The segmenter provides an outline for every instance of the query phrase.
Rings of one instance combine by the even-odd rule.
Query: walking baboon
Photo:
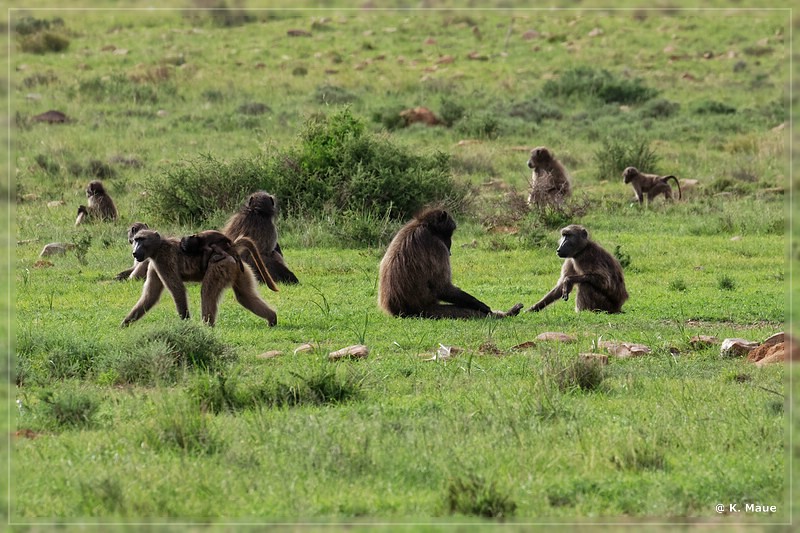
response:
[[[454,285],[451,280],[450,252],[452,236],[457,224],[450,214],[442,209],[432,208],[423,211],[401,228],[391,242],[380,264],[379,275],[378,304],[387,314],[402,317],[445,318],[477,318],[490,316],[499,318],[517,315],[524,305],[518,304],[505,312],[492,310],[484,303]]]
[[[648,202],[653,201],[659,194],[663,194],[666,199],[672,199],[672,190],[667,181],[670,179],[674,180],[679,192],[679,201],[682,197],[680,184],[677,178],[673,175],[661,176],[654,174],[648,174],[640,172],[636,167],[627,167],[623,172],[624,183],[632,185],[639,203],[643,203],[644,195],[647,194]]]
[[[95,180],[89,183],[86,189],[87,199],[87,206],[80,205],[78,209],[78,214],[75,223],[76,226],[82,223],[87,218],[96,218],[102,220],[116,220],[118,215],[114,202],[107,193],[101,181]]]
[[[571,183],[569,175],[564,167],[546,147],[540,146],[532,150],[527,164],[533,171],[530,184],[531,190],[528,199],[528,205],[543,206],[549,204],[560,204],[571,195]]]
[[[204,265],[202,255],[191,256],[181,251],[178,238],[162,238],[158,232],[147,229],[135,233],[133,245],[133,256],[138,262],[150,261],[141,297],[120,325],[124,327],[139,319],[158,302],[165,286],[172,295],[179,315],[184,319],[190,318],[184,281],[201,281],[201,310],[203,321],[211,326],[215,324],[219,301],[225,287],[231,286],[237,301],[246,308],[266,320],[271,327],[277,323],[277,313],[259,296],[255,278],[248,265],[242,272],[233,257],[228,256]]]
[[[214,230],[208,230],[188,236],[183,237],[180,242],[181,251],[191,256],[202,255],[203,267],[207,268],[209,262],[221,260],[228,256],[232,257],[238,264],[240,271],[244,272],[244,266],[241,254],[245,251],[249,252],[258,273],[265,281],[270,289],[277,292],[279,290],[269,273],[259,253],[256,245],[250,238],[242,236],[233,241],[222,232]]]
[[[134,258],[133,266],[129,269],[123,271],[116,275],[115,279],[119,281],[127,279],[143,279],[146,277],[147,269],[149,265],[149,261],[147,260],[140,262]],[[127,236],[129,243],[133,245],[135,235],[142,229],[149,229],[148,224],[141,222],[135,222],[129,227]]]
[[[623,304],[629,297],[625,287],[623,272],[619,261],[600,246],[589,239],[587,230],[581,225],[569,225],[561,230],[561,238],[556,252],[558,256],[565,259],[558,282],[555,287],[538,302],[528,309],[528,311],[539,311],[559,298],[567,300],[573,286],[578,284],[575,310],[605,311],[609,313],[619,313]]]
[[[298,278],[288,267],[284,259],[278,240],[278,232],[274,220],[277,213],[277,205],[275,197],[263,191],[258,191],[250,195],[238,212],[231,216],[224,226],[221,231],[234,240],[242,236],[250,238],[257,246],[265,265],[273,280],[280,282],[293,284],[299,282]],[[241,258],[250,265],[255,266],[250,254],[245,252]],[[256,272],[259,282],[266,282],[263,276]]]

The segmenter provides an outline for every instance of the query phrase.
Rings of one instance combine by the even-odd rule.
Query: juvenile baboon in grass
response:
[[[277,203],[275,197],[263,191],[258,191],[250,195],[238,212],[231,216],[221,231],[234,240],[242,236],[250,238],[257,246],[268,272],[275,281],[293,284],[299,282],[298,278],[288,267],[284,259],[278,240],[278,233],[275,223],[275,217],[277,213]],[[241,258],[250,265],[255,266],[249,253],[245,252]],[[267,281],[257,272],[258,279],[262,282]]]
[[[528,200],[529,205],[543,206],[550,204],[562,204],[571,194],[571,181],[569,175],[564,167],[546,147],[540,146],[532,150],[527,164],[533,171],[530,184],[531,188]]]
[[[672,200],[672,190],[668,182],[669,179],[673,179],[679,191],[679,201],[682,197],[680,184],[677,178],[673,175],[661,176],[654,174],[643,173],[634,167],[627,167],[623,172],[624,183],[632,185],[639,203],[643,203],[644,195],[647,194],[648,202],[653,201],[658,195],[663,194],[666,199]]]
[[[244,271],[244,266],[241,254],[245,251],[249,252],[258,273],[270,288],[275,291],[279,290],[268,272],[255,243],[248,237],[241,236],[234,241],[222,232],[214,230],[208,230],[188,236],[183,237],[180,242],[181,251],[191,256],[202,255],[203,266],[207,269],[208,263],[218,261],[230,256],[238,263],[240,271]]]
[[[391,242],[380,264],[379,275],[378,304],[387,314],[402,317],[445,318],[477,318],[490,316],[499,318],[517,315],[524,305],[520,303],[505,312],[491,310],[487,305],[454,285],[451,280],[450,251],[453,232],[456,228],[456,223],[450,214],[443,209],[431,208],[423,211],[401,228]]]
[[[89,183],[86,189],[87,199],[87,206],[80,205],[75,223],[76,226],[84,222],[86,218],[92,218],[106,221],[109,220],[116,220],[118,215],[117,210],[113,201],[106,191],[101,181],[95,180]]]
[[[158,232],[147,229],[136,233],[133,240],[133,256],[138,262],[150,261],[141,297],[120,325],[125,327],[140,318],[158,302],[165,286],[172,294],[179,315],[184,319],[189,319],[188,303],[184,282],[189,281],[201,282],[201,311],[204,322],[211,326],[215,324],[219,300],[224,289],[229,286],[233,289],[236,299],[241,305],[266,320],[271,327],[277,323],[277,313],[258,295],[257,284],[249,265],[242,271],[234,258],[228,255],[203,265],[203,254],[191,256],[181,251],[179,238],[162,238]]]
[[[133,266],[130,268],[123,271],[116,275],[115,279],[119,281],[130,279],[143,279],[146,277],[147,269],[149,265],[149,261],[140,262],[134,259]],[[138,231],[149,228],[147,224],[142,222],[135,222],[129,227],[127,235],[129,243],[133,246],[134,237]]]
[[[539,311],[559,298],[567,300],[573,286],[577,284],[576,310],[605,311],[609,313],[619,313],[623,304],[628,298],[622,269],[618,260],[600,246],[589,239],[587,230],[579,225],[569,225],[561,230],[561,238],[556,252],[558,256],[565,259],[558,282],[555,287],[538,302],[528,309],[528,311]]]

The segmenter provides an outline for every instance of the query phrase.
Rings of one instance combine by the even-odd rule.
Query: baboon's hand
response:
[[[538,312],[542,310],[545,306],[542,302],[538,302],[526,310],[526,312]]]
[[[506,313],[507,316],[517,316],[520,312],[524,306],[522,303],[518,303],[515,305],[510,309]]]
[[[569,295],[572,289],[572,284],[571,282],[567,280],[568,281],[564,281],[562,291],[562,298],[564,301],[568,301]]]

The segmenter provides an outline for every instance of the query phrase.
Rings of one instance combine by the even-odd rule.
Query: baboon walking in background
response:
[[[123,271],[116,275],[115,279],[119,281],[130,279],[143,279],[146,277],[147,269],[149,265],[149,261],[139,262],[134,258],[133,266],[129,269]],[[128,228],[128,242],[132,245],[134,241],[134,237],[139,230],[148,229],[148,224],[141,222],[135,222]]]
[[[227,255],[219,260],[204,265],[202,254],[191,256],[181,251],[179,239],[173,238],[162,238],[159,233],[148,229],[137,232],[134,237],[133,255],[138,262],[150,261],[141,297],[120,325],[125,327],[140,318],[158,302],[165,286],[172,294],[179,315],[184,319],[189,319],[188,303],[184,281],[201,281],[201,311],[204,322],[211,326],[215,324],[219,301],[223,291],[228,286],[232,287],[237,301],[246,308],[266,320],[271,327],[277,323],[277,314],[258,294],[257,283],[248,265],[242,272],[233,257]]]
[[[527,311],[539,311],[560,298],[567,300],[573,286],[577,284],[576,310],[605,311],[609,313],[619,313],[623,304],[629,297],[625,287],[623,272],[619,261],[597,244],[589,239],[587,230],[579,225],[569,225],[561,230],[561,238],[556,252],[558,256],[565,259],[557,285]]]
[[[524,305],[518,304],[506,312],[492,310],[484,303],[454,285],[451,280],[450,253],[452,236],[457,224],[447,211],[440,209],[427,209],[418,215],[399,230],[391,242],[380,264],[379,277],[378,304],[387,314],[402,317],[445,318],[478,318],[490,316],[499,318],[517,315]]]
[[[527,164],[533,171],[530,184],[531,188],[527,204],[541,207],[548,204],[562,204],[571,194],[571,183],[569,175],[564,167],[546,147],[540,146],[532,150]]]
[[[109,220],[116,220],[118,215],[117,210],[113,201],[106,191],[101,181],[95,180],[89,183],[86,189],[87,199],[87,206],[80,205],[75,223],[76,226],[84,222],[87,217],[106,221]]]
[[[663,194],[665,199],[672,200],[672,190],[668,182],[669,179],[673,179],[679,191],[679,201],[682,197],[680,184],[677,178],[673,175],[661,176],[654,174],[649,174],[643,173],[634,167],[627,167],[623,172],[624,183],[632,185],[639,203],[643,203],[644,195],[647,195],[648,202],[653,201],[658,195]]]
[[[275,197],[263,191],[259,191],[250,195],[248,199],[238,212],[231,216],[221,231],[234,240],[242,236],[250,238],[257,246],[268,272],[275,281],[286,283],[299,283],[298,278],[288,267],[284,259],[278,240],[278,232],[274,221],[277,211],[277,205]],[[255,268],[251,255],[246,251],[241,258]],[[267,281],[256,271],[257,278],[262,282]]]

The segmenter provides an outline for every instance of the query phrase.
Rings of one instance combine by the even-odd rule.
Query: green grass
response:
[[[784,197],[764,190],[788,184],[787,129],[772,131],[788,119],[788,12],[534,11],[262,11],[243,8],[223,13],[167,11],[30,11],[70,41],[66,51],[35,53],[13,48],[10,60],[15,209],[12,271],[15,381],[11,388],[11,470],[11,522],[147,521],[194,522],[514,522],[651,520],[782,521],[788,518],[787,367],[758,367],[741,359],[721,359],[718,346],[692,350],[688,340],[697,334],[760,340],[786,328],[788,253],[797,265],[797,251],[787,245],[788,212]],[[278,326],[271,328],[225,293],[215,329],[199,321],[199,286],[189,285],[190,322],[181,322],[168,295],[139,322],[124,330],[117,327],[140,295],[142,283],[112,281],[131,261],[126,225],[146,216],[142,193],[204,157],[246,168],[261,157],[299,149],[308,119],[338,113],[343,101],[372,138],[421,157],[445,152],[455,181],[472,186],[466,200],[453,207],[458,221],[451,257],[454,283],[497,309],[533,304],[555,284],[562,261],[554,253],[561,224],[584,223],[595,240],[624,260],[629,300],[620,316],[574,312],[574,299],[507,320],[437,321],[391,319],[377,309],[377,267],[397,221],[380,211],[292,208],[279,217],[282,249],[301,284],[261,293],[278,312]],[[528,149],[549,146],[574,176],[575,202],[562,211],[530,213],[513,199],[526,194]],[[683,201],[639,206],[613,167],[646,146],[660,172],[700,180]],[[109,164],[115,176],[103,179],[121,214],[119,222],[73,227],[76,207],[97,163]],[[653,353],[599,367],[577,362],[602,339],[646,343]],[[223,224],[228,212],[211,209],[203,229],[180,217],[161,216],[159,231],[179,236]],[[394,113],[415,105],[429,107],[449,125],[400,127]],[[716,515],[715,503],[778,505],[776,515]],[[367,360],[330,363],[328,352],[360,342],[371,348]],[[538,343],[530,349],[511,350],[547,330],[576,335],[575,344]],[[48,242],[75,242],[76,249],[37,265],[39,251]],[[32,115],[58,108],[75,120],[62,126],[31,123]],[[464,349],[452,359],[428,362],[440,344]],[[596,156],[603,146],[616,149],[606,164]],[[272,349],[285,353],[273,360],[256,357]],[[307,30],[311,37],[288,37],[291,29]],[[315,350],[293,354],[308,341]]]

